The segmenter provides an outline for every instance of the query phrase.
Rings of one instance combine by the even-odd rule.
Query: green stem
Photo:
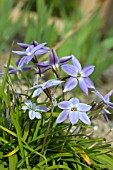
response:
[[[34,133],[32,141],[34,141],[36,138],[41,124],[41,120],[39,120],[36,126],[36,129]]]
[[[14,116],[14,112],[11,108],[11,112],[10,112],[12,120],[15,126],[17,132],[17,136],[20,150],[21,154],[21,157],[24,158],[24,152],[23,145],[21,139],[22,138],[21,135],[21,131],[18,120],[18,116],[16,116],[16,120]]]
[[[44,147],[46,143],[49,132],[52,119],[53,109],[54,109],[54,105],[52,104],[51,112],[50,115],[50,119],[49,120],[47,129],[43,142],[41,153],[42,155],[44,153]],[[41,156],[39,160],[39,163],[42,159],[42,156]]]
[[[62,145],[61,149],[59,153],[61,153],[63,150],[68,136],[70,130],[72,126],[71,123],[67,131],[65,139]],[[58,166],[57,170],[59,170],[60,163],[59,160],[60,162],[61,156],[57,161],[59,162],[58,165]]]
[[[72,126],[71,123],[69,127],[70,128],[68,128],[64,142],[62,145],[60,152],[61,153],[63,151],[64,147],[65,144],[69,133]]]

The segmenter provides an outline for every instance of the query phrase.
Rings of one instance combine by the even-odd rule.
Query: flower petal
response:
[[[67,73],[67,74],[73,76],[71,77],[76,77],[77,76],[77,72],[75,67],[74,66],[69,64],[64,64],[66,65],[62,65],[62,67],[63,71]]]
[[[32,45],[35,47],[40,44],[36,41],[34,40],[29,44]],[[46,44],[47,44],[47,43],[46,42]]]
[[[4,76],[4,72],[2,72],[1,74],[0,72],[0,77]]]
[[[33,90],[31,89],[39,88],[39,85],[36,85],[32,87],[25,91]]]
[[[60,60],[59,58],[59,64],[60,66],[66,63],[73,58],[71,57],[73,56],[68,56],[64,57],[63,56]]]
[[[89,65],[85,67],[84,67],[82,71],[84,73],[82,74],[84,78],[85,77],[86,77],[90,75],[90,73],[91,75],[94,70],[95,66]]]
[[[71,102],[74,107],[78,102],[79,104],[79,99],[75,98],[71,98],[69,101]]]
[[[35,72],[35,74],[38,74],[43,73],[52,68],[49,66],[47,68],[39,70],[40,71]]]
[[[33,49],[35,48],[34,45],[29,45],[27,49],[26,48],[26,53],[28,56],[32,54],[31,53],[33,54]]]
[[[111,102],[107,102],[106,104],[111,108],[113,108],[113,103]]]
[[[69,111],[65,110],[63,110],[57,118],[56,123],[56,124],[60,123],[64,121],[68,118]]]
[[[79,117],[82,122],[88,125],[91,125],[91,122],[87,114],[83,112],[84,113],[80,112],[79,113]]]
[[[62,83],[63,81],[52,79],[53,80],[49,80],[45,83],[44,88],[44,89],[54,86],[56,86]]]
[[[95,89],[95,88],[94,84],[90,78],[86,77],[85,79],[84,77],[84,82],[85,80],[86,85],[88,88],[92,88]]]
[[[51,109],[48,108],[43,106],[37,106],[36,109],[37,110],[44,112],[46,112]]]
[[[52,65],[58,64],[58,60],[59,62],[58,57],[56,53],[55,50],[52,50],[50,54],[49,64],[50,63]]]
[[[108,112],[110,111],[104,108],[102,108],[102,114],[111,114],[111,112]]]
[[[88,89],[84,80],[84,78],[80,78],[78,79],[80,88],[88,95]]]
[[[103,115],[105,120],[108,121],[109,119],[108,120],[108,115],[106,114],[111,114],[107,109],[103,108],[102,109],[102,113]]]
[[[96,90],[95,91],[91,91],[96,95],[103,101],[105,101],[104,97]]]
[[[27,44],[21,43],[17,43],[20,47],[25,49],[28,48],[29,45]]]
[[[81,65],[77,58],[73,55],[72,56],[72,61],[75,68],[76,69],[79,71],[81,71]]]
[[[11,64],[9,67],[9,71],[16,69],[15,68],[15,66],[14,68]],[[7,65],[5,65],[5,68],[7,68]]]
[[[44,62],[36,63],[37,66],[42,68],[46,68],[46,67],[50,66],[49,62],[47,61]]]
[[[41,49],[46,45],[48,44],[46,43],[43,43],[36,45],[33,50],[34,52]]]
[[[77,103],[76,106],[77,110],[80,111],[89,111],[91,108],[91,106],[83,103]]]
[[[37,119],[41,119],[41,114],[39,112],[35,112],[35,116]]]
[[[69,116],[70,121],[72,125],[76,124],[79,118],[79,112],[77,111],[70,111]]]
[[[45,47],[45,48],[37,50],[35,53],[35,56],[37,56],[45,53],[49,51],[50,49]]]
[[[20,57],[19,59],[17,59],[15,63],[18,68],[19,63],[21,59]]]
[[[32,105],[32,102],[29,100],[25,99],[24,102],[27,106],[30,105]]]
[[[37,88],[39,89],[35,90],[32,96],[32,98],[37,96],[44,90],[41,88]]]
[[[110,97],[107,93],[104,97],[105,101],[108,102],[110,101]]]
[[[111,90],[111,91],[107,93],[104,97],[104,98],[108,103],[110,101],[110,97],[113,93],[113,90]]]
[[[62,109],[70,109],[71,107],[70,102],[68,101],[63,101],[59,103],[58,102],[58,107]]]
[[[17,69],[12,70],[8,71],[8,74],[16,74],[17,73]]]
[[[26,55],[26,51],[13,51],[15,50],[11,51],[15,54],[22,55]]]
[[[27,110],[29,108],[26,106],[22,106],[22,110]]]
[[[33,68],[35,66],[32,65],[28,65],[30,66],[24,66],[20,69],[23,71],[27,71]]]
[[[24,61],[25,64],[27,64],[34,58],[34,54],[32,55],[26,56],[25,60]]]
[[[32,121],[35,117],[35,111],[31,110],[29,112],[29,117]]]
[[[21,58],[18,64],[19,69],[20,68],[25,64],[26,58],[28,56],[25,56]]]
[[[78,82],[76,78],[71,77],[71,78],[68,79],[64,87],[63,93],[64,92],[69,91],[76,87],[76,86]]]

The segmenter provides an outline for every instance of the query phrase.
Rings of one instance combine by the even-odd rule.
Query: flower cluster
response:
[[[105,105],[111,108],[113,108],[113,103],[110,102],[110,96],[112,95],[113,91],[112,89],[108,94],[107,94],[103,97],[96,89],[94,84],[90,78],[88,77],[93,73],[95,66],[91,65],[86,66],[83,68],[78,60],[74,55],[66,56],[63,57],[59,59],[56,53],[52,48],[52,50],[47,47],[46,48],[47,43],[44,43],[40,44],[33,40],[30,44],[18,43],[19,47],[23,49],[23,51],[11,51],[15,54],[22,56],[22,57],[17,60],[15,64],[16,68],[13,65],[9,66],[9,74],[15,74],[19,71],[28,71],[32,69],[34,70],[38,69],[34,73],[34,76],[36,76],[35,74],[39,74],[42,78],[41,74],[45,73],[47,70],[51,69],[55,75],[56,79],[52,79],[45,82],[41,84],[38,84],[28,89],[29,91],[34,90],[31,96],[31,98],[35,98],[37,99],[42,92],[44,92],[49,100],[51,106],[53,112],[53,110],[55,106],[53,108],[53,100],[55,97],[53,92],[52,94],[52,88],[57,89],[57,87],[61,85],[63,89],[62,93],[65,95],[65,92],[71,91],[73,89],[78,85],[85,94],[88,95],[88,91],[89,89],[93,89],[93,93],[98,96],[101,100],[102,101],[96,105],[97,108],[101,102],[101,104],[101,109],[104,116],[107,120],[107,114],[111,113],[104,107]],[[59,102],[56,106],[63,110],[58,116],[56,120],[57,125],[58,124],[65,121],[65,120],[69,118],[72,125],[76,124],[79,120],[88,125],[91,125],[91,122],[89,118],[89,114],[92,110],[92,106],[89,105],[84,103],[80,103],[79,99],[75,97],[76,98],[72,98],[69,100],[65,100],[63,95],[62,101]],[[26,101],[24,102],[26,106],[22,106],[22,110],[26,111],[27,109],[29,112],[29,117],[32,121],[34,118],[41,119],[42,115],[38,112],[48,112],[49,110],[50,109],[44,106],[37,106],[36,103],[32,103],[32,102],[28,100],[24,100]],[[46,53],[48,52],[50,51],[49,61],[39,62],[38,57],[38,56]],[[69,76],[62,79],[61,69]],[[66,82],[66,84],[64,80],[67,78],[69,79]],[[31,61],[33,65],[28,65]],[[5,73],[0,73],[2,77]],[[72,64],[68,64],[69,61]]]

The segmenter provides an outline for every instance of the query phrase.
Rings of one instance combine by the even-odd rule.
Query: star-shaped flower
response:
[[[111,108],[113,108],[113,103],[111,102],[110,101],[110,97],[113,93],[113,90],[112,90],[109,92],[104,96],[100,95],[102,94],[100,93],[96,90],[95,91],[91,91],[98,96],[102,101],[102,102]]]
[[[62,68],[67,74],[71,76],[66,83],[64,87],[64,92],[69,91],[76,87],[76,86],[78,83],[80,87],[87,95],[88,93],[88,88],[92,88],[95,89],[94,85],[90,78],[88,76],[94,71],[94,67],[96,66],[89,65],[85,67],[82,69],[81,65],[77,59],[76,57],[72,56],[72,59],[73,65],[67,64],[63,65]]]
[[[42,106],[36,106],[36,104],[31,102],[32,101],[26,100],[23,102],[27,105],[25,106],[24,107],[23,105],[22,110],[26,110],[24,111],[29,110],[29,117],[32,121],[36,116],[37,119],[41,119],[41,115],[38,111],[42,112],[46,112],[50,109],[49,108]]]
[[[38,73],[36,74],[43,73],[48,70],[51,69],[54,71],[58,78],[60,75],[59,70],[59,66],[60,66],[67,63],[70,59],[71,61],[72,56],[67,56],[60,59],[58,59],[58,57],[55,51],[56,50],[51,50],[50,54],[49,63],[48,61],[42,62],[35,64],[39,67],[43,69],[39,71],[35,73]]]
[[[109,120],[107,115],[112,114],[109,112],[110,111],[104,108],[102,108],[102,113],[105,120],[108,121]]]
[[[89,118],[86,112],[90,110],[91,108],[92,107],[88,105],[83,103],[80,103],[78,99],[77,98],[73,98],[68,101],[63,101],[58,104],[58,107],[62,109],[63,109],[63,110],[58,117],[56,121],[56,123],[60,123],[64,121],[68,118],[69,118],[72,125],[76,124],[77,123],[79,119],[84,123],[90,125],[91,123]]]
[[[53,80],[47,80],[49,81],[42,83],[44,84],[41,84],[34,86],[28,90],[36,89],[33,94],[32,97],[32,98],[37,96],[44,90],[50,87],[55,86],[56,86],[62,83],[64,81],[57,80],[51,79]]]
[[[25,64],[28,64],[34,57],[39,55],[42,54],[43,54],[49,51],[49,49],[50,48],[44,47],[48,44],[46,43],[39,44],[35,41],[31,42],[30,44],[18,43],[17,43],[20,47],[24,49],[24,51],[13,51],[15,50],[11,51],[16,54],[21,55],[23,56],[20,61],[19,63],[19,67],[21,67]]]
[[[113,103],[111,102],[110,101],[110,97],[113,93],[113,90],[112,90],[109,92],[104,96],[100,95],[102,94],[96,90],[95,91],[91,91],[95,94],[102,100],[103,104],[107,105],[108,107],[113,108]],[[103,107],[102,110],[101,110],[104,117],[107,122],[108,120],[108,116],[107,115],[112,113],[108,112],[110,111],[108,110],[107,109]],[[98,107],[98,104],[97,105]]]
[[[17,66],[15,67],[11,65],[10,64],[8,74],[15,74],[19,71],[20,71],[24,72],[29,70],[33,68],[35,66],[31,65],[25,66],[20,67],[19,64],[20,59],[18,59],[15,64]],[[2,72],[1,74],[0,72],[0,76],[3,76],[4,74],[4,72]],[[5,67],[7,67],[6,65]]]

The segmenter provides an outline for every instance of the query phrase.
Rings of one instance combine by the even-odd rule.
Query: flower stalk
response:
[[[53,111],[54,109],[54,105],[52,101],[51,111],[50,114],[50,118],[49,119],[47,128],[46,133],[44,137],[44,138],[42,146],[41,154],[43,155],[44,152],[44,148],[46,144],[47,138],[49,133],[52,120]],[[42,158],[42,156],[40,156],[39,162],[41,162]]]
[[[68,137],[68,135],[72,127],[72,124],[70,124],[66,134],[66,136],[61,148],[60,153],[63,151],[66,141]]]

